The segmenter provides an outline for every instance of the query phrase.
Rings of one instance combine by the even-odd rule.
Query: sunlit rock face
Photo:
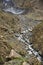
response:
[[[43,22],[39,24],[34,28],[32,33],[33,33],[32,39],[31,40],[33,44],[33,48],[37,50],[42,57],[43,57]]]

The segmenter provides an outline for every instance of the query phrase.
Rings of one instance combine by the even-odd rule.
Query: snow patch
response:
[[[15,8],[11,7],[11,8],[2,9],[6,12],[9,12],[13,14],[21,14],[26,10],[21,9],[17,8],[19,9]]]

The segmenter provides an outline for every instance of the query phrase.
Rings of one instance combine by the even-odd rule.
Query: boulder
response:
[[[29,63],[25,62],[23,62],[23,65],[31,65]]]
[[[14,57],[20,57],[22,56],[17,53],[12,49],[9,55],[10,59],[12,57],[16,58]]]

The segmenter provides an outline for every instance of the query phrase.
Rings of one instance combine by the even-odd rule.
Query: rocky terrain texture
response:
[[[42,57],[43,60],[43,5],[43,0],[32,0],[30,1],[31,0],[25,0],[27,1],[22,0],[22,2],[21,0],[15,0],[15,2],[16,2],[18,7],[22,8],[26,8],[29,10],[25,12],[27,13],[23,14],[17,15],[7,12],[3,11],[1,7],[4,6],[2,4],[2,0],[0,0],[0,4],[1,2],[0,7],[0,65],[43,65],[43,61],[39,58]],[[21,5],[21,1],[22,3],[23,1],[24,1],[25,2],[23,3]],[[28,4],[28,1],[30,2]],[[32,48],[31,46],[32,44]],[[14,0],[13,1],[14,3]]]
[[[43,58],[43,22],[39,24],[34,28],[32,33],[33,33],[32,39],[31,39],[33,43],[33,47],[38,51],[39,51],[39,54],[42,55]]]

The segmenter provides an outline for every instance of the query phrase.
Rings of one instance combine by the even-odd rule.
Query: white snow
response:
[[[21,32],[24,33],[24,34],[28,32],[28,30],[23,31]]]
[[[2,9],[6,12],[10,12],[14,14],[21,14],[25,11],[21,9],[17,9],[12,7],[10,8]]]
[[[36,58],[40,61],[41,61],[41,57],[39,56]]]
[[[32,31],[32,27],[27,29],[30,31]]]
[[[31,46],[30,44],[29,46],[29,48],[32,52],[34,50]]]
[[[28,51],[30,55],[31,53],[32,55],[32,51]]]

